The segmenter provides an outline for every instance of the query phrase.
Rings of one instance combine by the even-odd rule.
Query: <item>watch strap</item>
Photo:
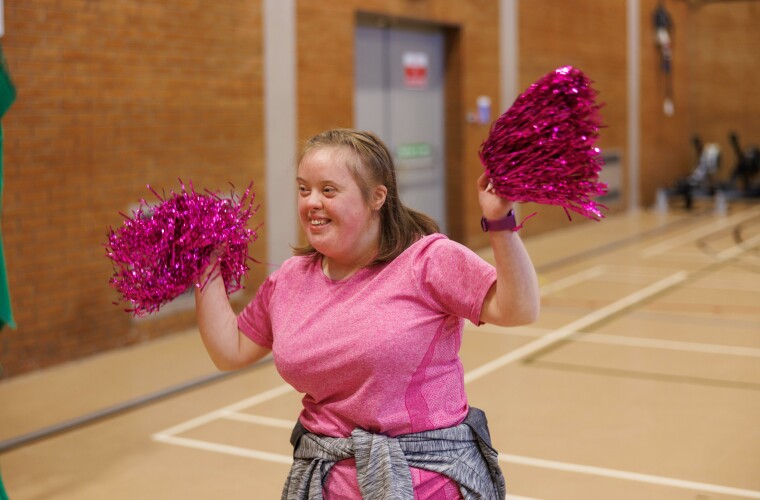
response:
[[[484,232],[503,231],[508,230],[515,231],[519,229],[516,220],[514,210],[510,209],[508,213],[503,218],[496,220],[490,220],[483,217],[481,219],[481,227]]]

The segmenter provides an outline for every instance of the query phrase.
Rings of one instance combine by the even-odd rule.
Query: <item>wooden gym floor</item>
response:
[[[614,216],[599,223],[569,224],[566,229],[526,240],[541,280],[543,301],[541,318],[536,324],[522,328],[466,327],[462,353],[470,402],[486,411],[512,499],[760,499],[760,204],[734,203],[725,215],[715,215],[708,205],[688,214],[675,208],[666,213],[643,211]],[[195,330],[0,383],[0,467],[11,500],[194,499],[277,499],[288,469],[290,429],[299,409],[299,396],[282,383],[270,362],[237,373],[217,376]]]

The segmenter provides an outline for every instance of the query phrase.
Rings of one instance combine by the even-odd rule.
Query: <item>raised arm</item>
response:
[[[480,319],[482,322],[504,326],[517,326],[531,323],[537,320],[540,308],[540,299],[537,275],[529,256],[517,232],[505,230],[488,232],[494,255],[497,274],[497,280],[485,297]],[[484,173],[478,180],[479,200],[483,215],[490,220],[503,219],[513,207],[513,202],[504,199],[489,190],[487,177]]]
[[[217,270],[203,288],[196,287],[195,296],[197,322],[204,345],[216,367],[225,371],[238,369],[253,363],[267,355],[271,350],[260,346],[249,339],[238,329],[236,316],[229,302],[221,275]],[[206,279],[207,275],[202,278],[202,284]]]

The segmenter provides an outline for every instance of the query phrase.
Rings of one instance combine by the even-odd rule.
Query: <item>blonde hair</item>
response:
[[[326,131],[316,135],[306,142],[299,158],[299,164],[308,153],[319,148],[330,147],[346,148],[350,152],[348,164],[365,200],[369,204],[371,200],[372,187],[383,185],[387,188],[386,199],[380,210],[380,232],[377,256],[371,265],[383,263],[391,261],[422,236],[439,232],[438,224],[430,217],[403,205],[399,196],[394,162],[391,153],[381,139],[372,132],[340,128]],[[314,255],[318,253],[310,244],[294,248],[294,255]],[[352,156],[356,161],[350,161]]]

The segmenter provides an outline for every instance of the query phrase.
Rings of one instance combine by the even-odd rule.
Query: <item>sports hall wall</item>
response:
[[[28,0],[5,3],[5,34],[0,41],[19,96],[2,121],[5,136],[2,229],[13,309],[18,329],[0,329],[0,361],[6,378],[193,327],[192,297],[184,298],[155,317],[138,319],[124,313],[108,283],[112,270],[103,246],[107,228],[122,223],[118,211],[129,212],[141,198],[153,199],[145,185],[177,191],[180,178],[201,187],[243,190],[251,180],[262,208],[254,220],[261,222],[267,206],[265,184],[262,1],[206,2],[171,0],[160,2],[94,2],[87,0]],[[489,130],[463,120],[479,94],[491,95],[499,103],[499,2],[495,0],[300,0],[296,2],[297,66],[297,134],[300,139],[329,126],[352,126],[353,32],[358,11],[440,25],[447,31],[446,95],[449,214],[452,236],[473,247],[483,246],[474,182],[481,170],[476,151]],[[739,1],[704,4],[679,0],[665,1],[674,21],[674,75],[675,115],[667,118],[662,111],[663,85],[650,17],[658,0],[640,0],[640,174],[640,203],[651,206],[656,189],[690,172],[696,158],[690,142],[693,133],[724,148],[724,167],[734,162],[726,139],[728,131],[736,130],[746,142],[759,142],[757,84],[760,4]],[[580,67],[597,83],[607,128],[601,131],[600,148],[618,151],[625,171],[628,148],[627,1],[621,0],[517,0],[518,85],[521,90],[548,71],[568,63]],[[569,225],[562,209],[529,206],[522,213],[540,212],[523,230],[528,237]],[[235,299],[239,309],[267,273],[266,265],[252,265],[246,291]],[[250,253],[266,263],[266,230],[264,226]],[[610,204],[613,212],[627,208],[629,190],[624,175],[619,198]],[[592,223],[574,216],[572,224]]]
[[[252,181],[259,186],[264,184],[262,129],[262,46],[260,1],[210,2],[179,0],[156,2],[125,2],[77,0],[28,0],[5,3],[5,35],[1,41],[18,97],[2,120],[5,134],[2,228],[13,310],[18,328],[0,330],[0,357],[6,377],[131,344],[193,326],[192,297],[184,298],[179,311],[139,320],[112,303],[119,297],[107,284],[113,270],[105,255],[106,229],[123,223],[119,211],[129,213],[141,199],[156,201],[145,185],[168,191],[181,189],[178,180],[228,191],[231,182],[239,193]],[[262,280],[266,269],[255,265],[250,276],[253,283]],[[261,245],[251,247],[255,257],[262,260]],[[257,201],[266,204],[266,193],[258,189]]]

